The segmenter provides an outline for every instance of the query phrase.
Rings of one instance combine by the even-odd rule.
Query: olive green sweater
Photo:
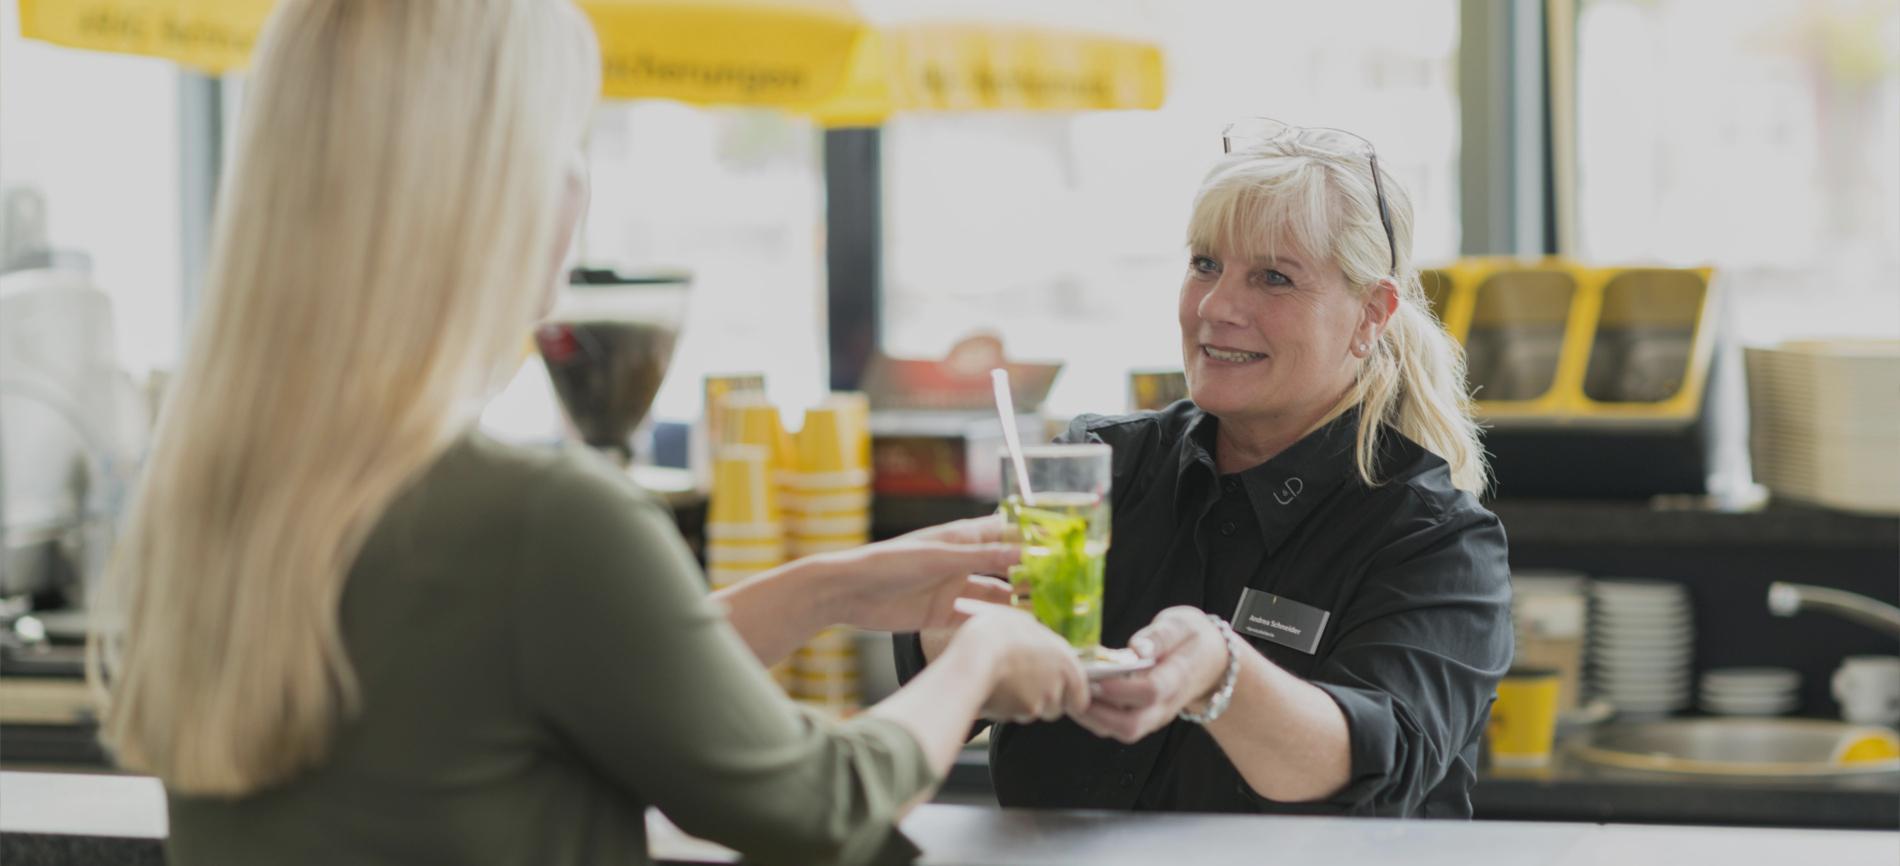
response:
[[[170,795],[170,861],[174,864],[639,864],[648,862],[643,810],[654,805],[688,833],[727,845],[762,863],[862,862],[891,843],[894,812],[934,781],[919,746],[904,729],[869,716],[833,725],[790,703],[705,593],[699,571],[663,506],[588,452],[530,452],[470,433],[391,505],[350,573],[339,613],[346,646],[361,687],[361,713],[340,726],[326,763],[280,787],[231,801]]]

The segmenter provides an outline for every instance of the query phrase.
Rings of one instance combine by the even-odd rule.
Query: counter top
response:
[[[1809,779],[1776,779],[1729,777],[1697,777],[1627,770],[1593,765],[1560,750],[1549,766],[1532,770],[1484,770],[1471,794],[1476,818],[1483,820],[1698,824],[1853,829],[1900,829],[1900,773]],[[945,802],[990,804],[994,802],[986,749],[970,748],[961,753],[938,797]]]
[[[1196,864],[1323,863],[1333,866],[1392,862],[1399,855],[1410,866],[1513,866],[1703,862],[1737,866],[1748,864],[1826,863],[1832,866],[1890,866],[1900,858],[1899,832],[1363,819],[1002,810],[975,806],[923,805],[904,820],[901,830],[923,853],[917,862],[931,866],[1025,866],[1145,864],[1188,861]],[[131,776],[0,772],[0,858],[13,866],[72,861],[81,848],[100,864],[152,862],[166,828],[163,793],[153,778]],[[733,862],[730,852],[682,834],[650,812],[651,852],[662,863],[696,864]]]

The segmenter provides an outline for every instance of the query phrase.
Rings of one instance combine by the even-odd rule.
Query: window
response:
[[[17,4],[0,2],[0,191],[33,193],[44,202],[45,241],[54,251],[77,254],[89,260],[93,282],[112,299],[120,363],[136,374],[176,364],[182,330],[178,107],[179,71],[165,61],[66,49],[20,38]],[[0,233],[15,238],[34,233],[30,226],[0,224]]]
[[[766,372],[770,398],[789,411],[817,403],[825,393],[822,131],[807,120],[764,109],[702,108],[669,102],[605,102],[597,112],[588,145],[593,196],[578,239],[577,261],[591,267],[611,267],[625,274],[683,270],[693,277],[687,308],[672,366],[649,414],[658,420],[689,421],[700,416],[703,377],[713,373]],[[561,425],[544,368],[535,356],[483,416],[491,431],[528,438],[551,436]]]
[[[1262,114],[1297,124],[1346,128],[1375,141],[1382,165],[1401,179],[1413,195],[1419,229],[1414,252],[1422,264],[1454,258],[1458,248],[1457,172],[1459,121],[1456,91],[1457,3],[1450,0],[1397,4],[1299,2],[1282,0],[1243,4],[1194,0],[1158,6],[1145,31],[1162,41],[1168,63],[1169,97],[1160,111],[1069,114],[899,115],[885,126],[885,352],[912,357],[936,357],[974,330],[998,333],[1011,356],[1067,362],[1047,407],[1053,414],[1124,409],[1129,369],[1180,366],[1174,302],[1185,266],[1184,234],[1191,198],[1204,172],[1220,154],[1219,132],[1228,121]]]
[[[668,379],[655,401],[654,417],[685,421],[699,415],[702,377],[710,373],[765,371],[770,396],[784,407],[815,405],[827,388],[823,377],[824,207],[820,129],[807,121],[768,110],[698,108],[667,102],[605,103],[597,115],[589,147],[594,195],[581,242],[581,260],[590,265],[612,265],[624,271],[683,269],[693,274],[693,285],[680,343]]]
[[[1893,277],[1900,264],[1900,61],[1900,6],[1868,0],[1778,0],[1741,4],[1700,0],[1584,0],[1578,19],[1578,240],[1582,257],[1592,261],[1715,265],[1736,307],[1731,320],[1745,341],[1764,342],[1799,336],[1900,336],[1900,296]]]

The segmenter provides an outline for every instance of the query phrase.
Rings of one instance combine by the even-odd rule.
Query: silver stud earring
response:
[[[1368,353],[1368,344],[1363,342],[1357,345],[1357,350],[1362,356]]]

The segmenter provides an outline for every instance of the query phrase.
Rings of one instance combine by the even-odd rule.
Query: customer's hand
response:
[[[822,587],[834,622],[876,630],[911,631],[957,625],[966,617],[954,605],[959,598],[1006,604],[1011,594],[1007,583],[991,575],[1003,574],[1021,558],[1019,545],[999,543],[976,526],[958,526],[978,521],[961,521],[891,540],[817,557],[825,568]]]
[[[984,516],[951,521],[917,530],[901,536],[899,540],[943,542],[961,544],[997,543],[1016,540],[1009,535],[1009,528],[1000,512]]]
[[[1095,681],[1093,698],[1085,712],[1074,715],[1075,722],[1096,735],[1131,744],[1171,723],[1184,707],[1198,710],[1218,684],[1226,667],[1228,650],[1224,637],[1200,609],[1184,606],[1165,609],[1130,639],[1130,648],[1144,658],[1156,658],[1156,664],[1147,670]]]
[[[985,718],[1025,723],[1036,720],[1048,721],[1083,712],[1089,705],[1088,682],[1073,649],[1062,638],[1023,611],[1000,605],[966,603],[959,605],[971,613],[968,621],[956,632],[944,655],[974,651],[991,653],[994,682],[990,697],[982,709]]]

